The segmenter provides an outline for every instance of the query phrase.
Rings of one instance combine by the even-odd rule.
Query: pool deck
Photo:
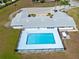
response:
[[[19,43],[17,49],[20,50],[27,50],[25,51],[30,50],[35,50],[38,49],[36,50],[40,49],[38,50],[43,49],[64,49],[62,42],[58,33],[57,28],[52,29],[42,28],[37,29],[39,28],[33,29],[34,28],[30,29],[25,29],[22,31],[20,39],[19,38]],[[54,44],[26,44],[27,38],[28,33],[53,33],[55,40],[56,43]]]
[[[58,10],[58,12],[54,12],[53,7],[44,8],[46,7],[42,8],[38,7],[40,8],[23,8],[19,10],[22,12],[17,13],[17,14],[12,20],[10,26],[14,28],[18,28],[18,30],[20,26],[22,28],[20,29],[27,28],[36,28],[41,27],[39,28],[44,28],[51,27],[49,28],[55,27],[55,28],[59,27],[57,28],[65,27],[63,28],[72,27],[76,27],[76,25],[72,17],[63,12],[62,12]],[[36,14],[36,16],[34,17],[28,17],[29,14]],[[51,18],[48,16],[46,15],[49,13],[53,14],[53,17]],[[62,17],[61,18],[61,16],[62,16]]]

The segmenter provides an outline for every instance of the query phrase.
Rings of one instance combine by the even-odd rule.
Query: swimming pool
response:
[[[55,44],[55,41],[53,33],[30,33],[28,34],[26,40],[27,38],[26,44]]]
[[[24,29],[21,33],[21,35],[19,39],[19,43],[17,48],[18,52],[22,53],[20,52],[24,53],[35,52],[33,53],[43,52],[47,51],[45,52],[50,51],[48,52],[55,51],[63,51],[64,49],[64,47],[62,43],[61,39],[57,30],[57,28],[51,29],[44,28],[36,29],[38,28],[34,29],[36,28],[32,29]]]

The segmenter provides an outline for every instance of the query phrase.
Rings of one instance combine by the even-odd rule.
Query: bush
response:
[[[54,17],[53,16],[53,15],[54,14],[50,15],[50,18]]]
[[[12,1],[8,1],[7,3],[6,1],[6,6],[12,4]]]
[[[54,17],[53,16],[53,14],[49,13],[46,15],[51,17],[50,18]]]
[[[1,5],[0,4],[0,9],[4,7],[6,7]]]
[[[28,17],[32,17],[30,16],[34,17],[37,15],[35,14],[29,14]]]
[[[5,7],[5,3],[1,3],[3,4],[0,4],[0,9],[4,7]]]
[[[60,0],[60,4],[63,5],[69,5],[69,1],[61,0]]]
[[[31,16],[35,17],[37,15],[35,14],[31,14]]]
[[[5,1],[7,0],[3,0],[5,3],[5,5],[0,5],[0,9],[2,9],[3,8],[16,2],[20,0],[11,1],[11,0],[7,2]]]
[[[47,16],[50,16],[51,14],[52,13],[48,13]]]
[[[43,3],[46,1],[44,0],[39,1],[42,3]]]

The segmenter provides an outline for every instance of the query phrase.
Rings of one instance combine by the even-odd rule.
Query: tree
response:
[[[60,0],[60,4],[63,5],[69,5],[69,1],[67,0]]]
[[[3,0],[0,0],[0,3],[3,3]]]
[[[70,6],[69,1],[70,0],[60,0],[60,5],[64,5],[64,8],[62,9],[65,9],[65,6],[68,5]]]
[[[13,1],[11,0],[3,0],[4,4],[5,3],[9,1]]]

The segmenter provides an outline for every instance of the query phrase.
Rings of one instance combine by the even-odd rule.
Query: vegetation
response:
[[[18,44],[18,42],[20,30],[15,30],[10,28],[6,28],[4,25],[9,21],[11,21],[9,19],[9,15],[19,9],[23,7],[28,7],[32,6],[31,2],[29,2],[26,0],[22,0],[15,2],[15,3],[8,6],[4,8],[0,9],[0,59],[22,59],[20,54],[15,51],[16,48]],[[16,5],[16,6],[15,7],[15,5]]]
[[[67,0],[60,0],[60,5],[69,5],[69,1]]]
[[[50,15],[50,18],[54,17],[53,16],[53,15],[54,14]]]
[[[43,3],[46,1],[44,0],[32,0],[32,2],[36,2]]]
[[[78,30],[79,28],[79,7],[71,9],[67,12],[67,13],[74,18],[75,21],[77,25]]]
[[[44,0],[39,1],[42,3],[43,3],[46,1]]]
[[[53,14],[49,13],[46,15],[51,17],[50,18],[54,17],[53,16]]]
[[[37,15],[35,14],[29,14],[28,17],[35,17]]]
[[[9,1],[13,1],[11,0],[0,0],[1,1],[5,3]],[[17,0],[15,0],[15,1],[16,1]]]
[[[9,0],[1,0],[0,3],[1,1],[0,9],[5,7],[19,0],[13,0],[15,1]]]
[[[50,16],[51,14],[52,13],[48,13],[47,16]]]

